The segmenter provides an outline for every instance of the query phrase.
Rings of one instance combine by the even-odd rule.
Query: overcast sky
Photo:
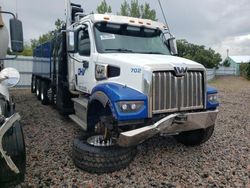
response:
[[[180,0],[161,0],[172,33],[179,39],[186,39],[190,42],[211,47],[224,56],[226,56],[226,50],[229,49],[229,55],[250,55],[250,4],[249,0],[195,0],[182,1]],[[64,19],[64,0],[0,0],[0,6],[5,10],[16,12],[23,23],[25,40],[28,41],[33,38],[37,38],[42,34],[50,30],[54,29],[54,23],[57,18]],[[71,0],[73,2],[82,4],[86,13],[93,11],[95,12],[98,4],[100,4],[101,0]],[[139,0],[140,4],[146,2],[150,3],[151,7],[157,11],[157,18],[163,22],[163,18],[157,0]],[[112,7],[113,13],[117,13],[123,0],[106,0]],[[7,20],[8,16],[3,18]]]

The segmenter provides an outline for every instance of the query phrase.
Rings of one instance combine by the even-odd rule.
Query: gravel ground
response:
[[[242,78],[230,77],[224,77],[211,82],[210,85],[217,87],[220,92],[219,96],[221,104],[216,127],[215,132],[211,139],[203,145],[196,147],[186,147],[178,143],[171,137],[161,137],[153,138],[138,146],[138,153],[134,160],[126,169],[116,172],[102,175],[90,174],[76,168],[73,163],[71,157],[71,147],[73,139],[79,129],[72,121],[59,115],[57,111],[51,106],[43,106],[29,90],[17,90],[13,91],[17,104],[17,111],[21,113],[25,137],[27,152],[27,172],[24,187],[179,187],[250,187],[250,82]]]

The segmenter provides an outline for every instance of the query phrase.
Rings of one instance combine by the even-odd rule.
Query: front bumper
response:
[[[18,173],[20,172],[16,165],[15,164],[12,160],[11,157],[6,154],[6,151],[4,151],[3,146],[3,137],[8,130],[14,125],[14,123],[20,119],[20,115],[17,113],[14,114],[10,117],[5,119],[5,120],[4,124],[0,127],[0,152],[1,156],[0,157],[2,156],[5,160],[7,164],[13,172]]]
[[[119,146],[126,147],[137,145],[150,138],[157,134],[174,134],[186,131],[194,130],[199,129],[204,129],[211,126],[215,124],[215,122],[218,112],[218,110],[215,110],[211,111],[202,112],[186,113],[178,113],[172,114],[160,120],[152,125],[147,126],[137,129],[125,132],[122,132],[119,137],[117,142]]]

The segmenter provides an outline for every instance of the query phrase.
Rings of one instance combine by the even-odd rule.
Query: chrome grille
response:
[[[187,72],[185,76],[181,77],[176,77],[173,72],[154,72],[153,75],[152,100],[153,114],[156,114],[168,112],[182,111],[200,109],[204,108],[204,79],[203,72],[197,72],[191,71]]]

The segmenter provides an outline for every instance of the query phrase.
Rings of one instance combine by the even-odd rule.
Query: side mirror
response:
[[[3,69],[0,73],[0,83],[6,85],[8,87],[13,87],[18,84],[18,83],[20,79],[20,75],[18,71],[15,69],[10,67],[8,68]]]
[[[177,55],[178,53],[177,47],[177,43],[175,37],[172,37],[168,39],[168,43],[170,48],[170,50],[172,54],[173,55]]]
[[[24,47],[23,46],[23,35],[22,22],[20,20],[16,19],[10,19],[10,32],[11,44],[11,48],[13,52],[22,52]]]
[[[74,31],[68,31],[67,34],[67,51],[70,53],[76,53],[77,51],[77,43],[76,32]]]

